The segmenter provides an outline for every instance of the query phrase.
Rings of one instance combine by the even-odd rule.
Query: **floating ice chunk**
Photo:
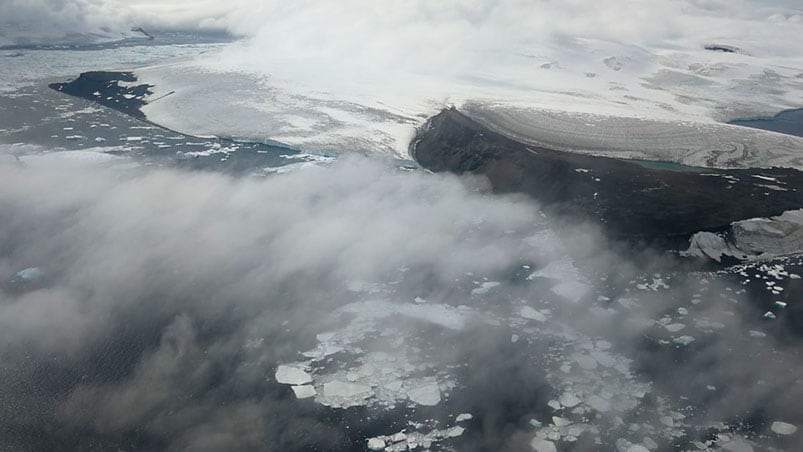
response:
[[[426,303],[426,300],[421,297],[415,297],[414,302],[420,304]]]
[[[40,268],[36,267],[31,267],[22,270],[16,273],[16,276],[20,282],[34,282],[40,279],[44,276],[44,272]]]
[[[473,415],[469,413],[462,413],[457,416],[455,420],[456,422],[460,422],[467,421],[473,419]]]
[[[674,427],[674,420],[672,417],[668,416],[664,416],[660,418],[660,422],[666,426],[671,428]]]
[[[578,302],[590,291],[591,287],[584,283],[577,281],[566,281],[551,288],[552,292],[573,302]]]
[[[563,406],[570,408],[574,407],[578,405],[582,402],[578,397],[571,393],[565,392],[560,396],[559,401]]]
[[[449,429],[445,432],[445,436],[451,438],[453,438],[461,436],[465,430],[464,428],[459,426],[456,426]]]
[[[790,435],[794,434],[797,430],[796,426],[791,424],[779,421],[774,421],[771,426],[771,430],[777,434],[782,435]]]
[[[523,306],[520,311],[520,316],[526,319],[533,320],[541,322],[545,322],[547,319],[542,313],[529,306]]]
[[[578,425],[570,427],[567,431],[568,435],[576,437],[580,436],[586,429],[585,426],[579,425]]]
[[[557,427],[565,427],[569,425],[571,425],[571,421],[565,418],[557,416],[553,416],[552,419],[553,424]]]
[[[782,308],[783,308],[787,307],[787,303],[785,302],[780,301],[776,301],[774,304],[779,307]]]
[[[437,383],[432,383],[412,389],[407,394],[410,400],[420,405],[429,406],[436,406],[441,400],[440,390]]]
[[[520,339],[518,335],[514,334],[512,334],[511,337],[511,343],[517,343],[519,340]]]
[[[766,337],[766,333],[754,330],[750,330],[748,334],[752,337]]]
[[[296,367],[284,365],[280,365],[277,369],[275,375],[277,382],[282,384],[297,385],[295,386],[308,384],[312,382],[311,376],[303,370]]]
[[[673,343],[684,346],[688,346],[690,344],[695,341],[695,338],[691,336],[685,335],[673,339]]]
[[[589,406],[597,411],[602,413],[610,411],[611,405],[609,401],[603,398],[596,395],[592,395],[592,396],[588,398],[587,403]]]
[[[684,324],[676,323],[674,324],[670,324],[665,326],[665,327],[668,331],[673,333],[678,332],[682,330],[686,327]]]
[[[531,448],[537,452],[557,452],[557,449],[554,443],[550,441],[536,437],[530,443]]]
[[[546,404],[554,410],[560,410],[562,407],[560,403],[556,400],[551,400]]]
[[[743,439],[739,438],[736,438],[726,443],[722,444],[722,449],[729,452],[754,452],[752,445]]]
[[[770,311],[767,311],[763,316],[764,318],[769,319],[775,319],[777,318],[775,314]]]
[[[372,390],[369,386],[358,384],[339,381],[332,381],[324,384],[323,387],[323,393],[328,398],[352,398],[359,397],[364,398]]]
[[[390,382],[384,385],[384,388],[388,389],[388,390],[396,392],[401,390],[403,385],[403,381],[398,380]]]
[[[301,385],[299,386],[293,386],[291,387],[295,394],[298,399],[303,399],[313,397],[318,394],[313,386],[309,385]]]
[[[613,356],[606,352],[597,350],[595,350],[590,352],[591,357],[600,365],[604,367],[612,367],[617,363]]]
[[[403,432],[398,432],[391,436],[391,441],[395,443],[404,441],[407,439],[407,435]]]
[[[580,367],[586,370],[592,370],[597,368],[598,364],[596,360],[592,357],[587,355],[582,355],[578,354],[573,356],[574,361],[577,362]]]
[[[479,287],[472,290],[471,295],[482,295],[488,293],[492,289],[502,284],[498,282],[483,282]]]
[[[633,445],[627,449],[627,452],[651,452],[646,447],[638,444],[637,445]]]
[[[303,356],[310,358],[321,359],[327,356],[343,351],[344,349],[343,347],[333,344],[325,342],[321,342],[316,349],[310,350],[302,353]]]
[[[386,445],[385,441],[380,438],[371,438],[367,440],[367,445],[368,449],[374,451],[378,451],[383,450],[386,446]]]

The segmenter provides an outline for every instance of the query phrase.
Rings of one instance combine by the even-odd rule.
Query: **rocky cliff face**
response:
[[[468,173],[485,175],[497,192],[520,192],[531,196],[543,204],[548,211],[591,220],[598,223],[613,236],[630,240],[660,241],[678,248],[687,246],[689,237],[699,231],[725,231],[734,222],[748,218],[769,217],[803,206],[803,173],[790,169],[719,170],[676,166],[663,167],[649,163],[575,154],[524,144],[491,131],[457,110],[449,109],[432,118],[419,133],[410,152],[422,166],[436,172],[447,171],[459,174]]]

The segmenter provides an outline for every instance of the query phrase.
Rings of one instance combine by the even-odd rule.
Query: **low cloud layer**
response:
[[[411,282],[443,289],[466,271],[493,273],[504,269],[521,254],[509,231],[525,230],[539,218],[536,210],[520,203],[475,195],[456,179],[407,174],[369,162],[352,161],[330,169],[314,169],[286,177],[238,180],[218,175],[155,171],[135,175],[101,170],[67,170],[61,165],[23,168],[13,163],[0,166],[0,251],[0,274],[5,282],[0,297],[0,343],[4,432],[2,447],[46,449],[56,444],[87,447],[90,441],[108,446],[200,450],[240,449],[295,450],[313,445],[334,449],[345,448],[342,430],[316,419],[321,410],[300,407],[270,379],[277,362],[292,359],[311,344],[332,310],[351,300],[348,284],[385,281],[401,276],[404,268],[416,269]],[[9,282],[17,270],[38,266],[45,274],[40,286],[22,288]],[[399,297],[414,297],[409,290],[400,290]]]
[[[701,36],[725,39],[752,36],[750,42],[759,44],[773,31],[761,29],[771,24],[802,23],[803,12],[795,1],[779,0],[700,1],[696,0],[641,2],[570,0],[560,2],[512,0],[497,2],[481,0],[467,2],[451,0],[435,4],[419,0],[379,4],[364,0],[329,1],[307,0],[290,5],[275,1],[234,0],[228,2],[179,0],[168,2],[148,0],[6,0],[0,7],[0,16],[7,29],[18,28],[22,37],[34,39],[40,33],[55,39],[58,33],[91,33],[128,30],[132,25],[166,29],[225,30],[238,35],[258,38],[263,45],[269,44],[274,55],[326,55],[341,58],[357,58],[368,56],[375,62],[382,57],[393,58],[394,63],[403,63],[414,51],[438,58],[466,56],[457,54],[486,49],[517,51],[553,40],[598,39],[641,45],[665,44]],[[799,43],[773,40],[770,44],[777,53],[785,47],[798,49]],[[270,41],[278,35],[284,39]]]
[[[589,226],[573,225],[554,235],[532,200],[488,194],[483,180],[405,172],[383,163],[348,158],[333,165],[262,179],[162,170],[69,167],[55,159],[21,165],[8,158],[0,165],[0,374],[0,415],[5,433],[0,448],[46,450],[56,447],[167,450],[330,450],[361,449],[365,436],[394,433],[400,418],[423,411],[333,410],[295,398],[289,388],[275,383],[276,365],[298,361],[301,351],[314,349],[321,334],[380,309],[363,329],[376,337],[361,339],[360,346],[434,363],[444,381],[456,384],[452,399],[424,415],[445,420],[450,410],[471,411],[483,422],[468,429],[460,450],[527,450],[534,433],[528,422],[575,376],[557,368],[595,342],[613,348],[600,356],[630,356],[636,360],[626,379],[601,368],[587,374],[617,395],[647,390],[651,401],[624,410],[644,421],[665,412],[686,413],[676,421],[693,437],[706,422],[735,419],[754,410],[795,423],[803,420],[798,407],[783,403],[799,394],[795,369],[779,365],[780,357],[797,356],[798,348],[777,348],[772,358],[743,333],[754,325],[742,319],[753,314],[718,298],[728,286],[712,280],[704,291],[680,278],[669,279],[673,291],[643,296],[638,308],[626,293],[615,295],[610,288],[666,265],[663,258],[651,255],[622,257]],[[693,293],[704,293],[698,318],[727,325],[726,332],[698,340],[700,347],[677,366],[678,351],[644,349],[644,337],[655,333],[652,320],[672,313]],[[561,297],[545,283],[524,278],[536,269],[565,282]],[[676,405],[688,394],[704,405],[699,412]],[[601,308],[594,294],[604,290],[615,299],[611,307]],[[582,262],[583,274],[568,274],[566,257]],[[38,268],[42,275],[27,283],[18,272],[26,268]],[[623,281],[593,282],[594,273],[615,275]],[[343,357],[316,364],[324,375]],[[706,386],[717,386],[720,403],[706,396]],[[580,303],[569,302],[581,280]],[[603,414],[596,421],[602,429],[610,420]],[[744,382],[757,380],[765,384],[747,388]],[[586,391],[578,380],[572,390]],[[561,271],[547,270],[553,261]]]

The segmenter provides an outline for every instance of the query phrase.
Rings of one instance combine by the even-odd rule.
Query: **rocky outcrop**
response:
[[[612,235],[626,239],[670,241],[677,249],[685,249],[691,236],[699,231],[721,232],[730,228],[731,223],[748,218],[769,217],[803,206],[803,173],[793,169],[745,169],[723,170],[674,166],[662,167],[654,162],[638,162],[564,152],[522,143],[490,130],[455,109],[449,109],[432,118],[419,133],[411,149],[411,155],[424,167],[431,170],[485,175],[497,192],[524,192],[542,203],[547,210],[593,220],[601,225]]]
[[[76,80],[65,83],[52,83],[49,87],[63,93],[93,101],[105,106],[125,113],[140,119],[145,119],[145,115],[141,110],[146,103],[145,99],[151,92],[152,85],[142,84],[137,84],[137,77],[132,72],[103,72],[98,71],[82,73]]]

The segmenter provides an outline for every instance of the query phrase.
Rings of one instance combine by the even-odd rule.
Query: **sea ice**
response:
[[[369,386],[358,384],[339,381],[333,381],[323,384],[323,393],[326,398],[353,399],[359,399],[361,400],[367,397],[371,390]]]
[[[573,302],[579,302],[591,289],[590,285],[577,281],[565,281],[553,287],[550,291]]]
[[[386,445],[385,441],[379,438],[370,438],[367,442],[367,448],[373,451],[378,451],[383,450],[386,446]]]
[[[554,410],[560,410],[562,407],[560,403],[556,400],[551,400],[546,404]]]
[[[690,344],[695,341],[695,338],[691,336],[685,335],[673,339],[673,342],[679,345],[686,346]]]
[[[674,332],[672,333],[678,332],[684,329],[686,325],[678,323],[667,325],[664,327],[670,332]]]
[[[797,427],[791,424],[779,421],[772,422],[771,429],[772,431],[780,435],[792,435],[797,431]]]
[[[502,284],[498,282],[483,282],[479,287],[472,290],[472,295],[483,295],[487,293],[492,289]]]
[[[586,370],[592,370],[597,368],[598,364],[596,360],[592,357],[587,355],[576,355],[572,358],[580,365],[580,367]]]
[[[592,395],[592,396],[588,398],[587,403],[590,407],[602,413],[610,411],[611,407],[610,402],[601,397],[596,395]]]
[[[40,268],[36,267],[30,267],[32,268],[27,268],[20,271],[16,273],[16,277],[25,282],[33,282],[40,279],[44,276],[44,272]]]
[[[296,367],[284,365],[279,365],[276,371],[275,376],[277,383],[293,385],[304,385],[312,382],[311,376],[303,370]]]
[[[722,449],[729,452],[754,452],[752,445],[743,439],[739,438],[736,438],[732,440],[723,444],[722,445]]]
[[[641,445],[633,445],[627,449],[627,452],[651,452],[647,448]]]
[[[407,394],[410,400],[420,405],[429,406],[436,406],[441,400],[440,390],[436,382],[425,385],[409,390]]]
[[[571,424],[571,421],[565,418],[557,416],[553,416],[552,419],[553,424],[557,427],[565,427]]]
[[[553,442],[536,437],[530,442],[530,446],[537,452],[557,452],[557,448]]]
[[[291,387],[295,394],[298,399],[303,399],[313,397],[318,394],[313,386],[309,385],[301,385],[299,386],[293,386]]]
[[[520,316],[526,319],[539,321],[540,322],[545,322],[547,319],[542,313],[529,306],[523,306],[520,311]]]
[[[576,406],[582,402],[578,397],[571,393],[566,392],[561,395],[559,399],[560,404],[566,407],[571,408]]]

